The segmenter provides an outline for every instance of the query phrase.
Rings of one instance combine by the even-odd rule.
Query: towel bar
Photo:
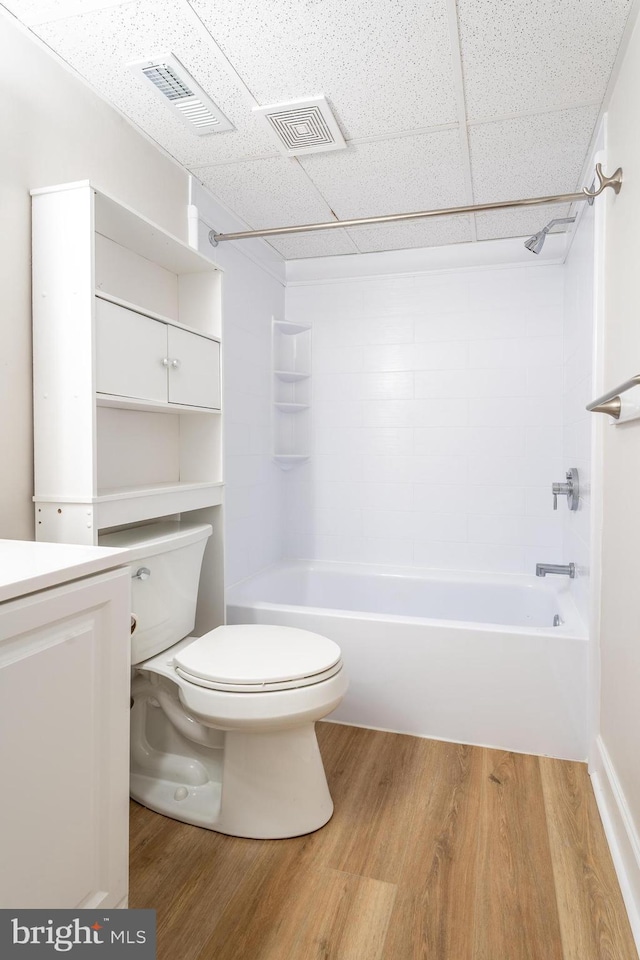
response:
[[[640,385],[640,374],[638,374],[586,405],[586,409],[591,412],[600,412],[608,414],[617,420],[620,416],[622,404],[620,398],[620,394]]]

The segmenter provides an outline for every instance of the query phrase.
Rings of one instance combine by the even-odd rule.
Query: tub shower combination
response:
[[[587,634],[570,594],[568,577],[541,578],[511,575],[460,574],[387,568],[338,563],[294,561],[278,563],[231,588],[227,594],[228,623],[260,623],[298,627],[328,636],[340,645],[351,682],[348,694],[330,719],[340,722],[403,733],[569,759],[585,760],[587,749]]]

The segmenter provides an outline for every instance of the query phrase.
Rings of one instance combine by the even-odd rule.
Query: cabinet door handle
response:
[[[161,364],[166,368],[169,367],[171,362],[169,358],[166,357],[161,360]]]
[[[172,359],[170,362],[171,367],[177,370],[180,366],[180,360],[178,359]]]

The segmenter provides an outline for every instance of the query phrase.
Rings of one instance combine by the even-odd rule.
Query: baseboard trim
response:
[[[640,840],[629,811],[625,796],[617,776],[616,772],[602,738],[598,736],[595,742],[589,769],[597,804],[611,853],[638,952],[640,953]]]

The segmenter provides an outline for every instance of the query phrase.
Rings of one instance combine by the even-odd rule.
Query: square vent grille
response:
[[[220,110],[192,78],[173,54],[164,54],[149,60],[138,61],[128,64],[129,68],[146,82],[150,83],[154,91],[189,127],[195,133],[199,135],[234,130],[233,126]]]
[[[276,135],[280,150],[287,156],[293,156],[346,148],[346,144],[325,97],[321,96],[314,98],[253,108],[255,113],[262,116]]]

